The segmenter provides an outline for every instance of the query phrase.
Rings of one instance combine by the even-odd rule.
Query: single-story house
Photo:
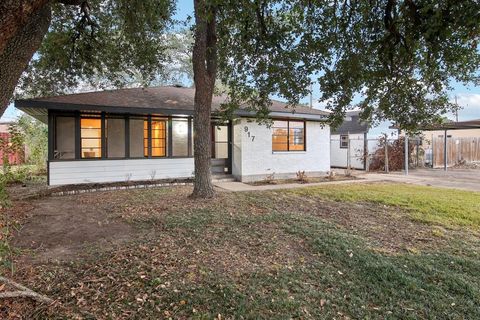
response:
[[[21,100],[16,100],[15,106],[48,125],[48,180],[50,185],[57,185],[179,178],[192,178],[194,171],[193,148],[193,123],[194,89],[174,86],[112,90]],[[270,127],[255,122],[253,113],[242,107],[235,112],[236,119],[226,124],[218,124],[215,112],[225,100],[226,96],[214,96],[211,135],[212,153],[212,171],[230,174],[239,181],[251,181],[263,179],[273,173],[275,178],[294,177],[297,171],[305,171],[308,176],[322,175],[330,170],[330,130],[326,121],[326,112],[298,105],[294,111],[282,102],[273,101],[269,111],[274,124]]]
[[[343,123],[337,128],[331,130],[331,145],[330,149],[331,161],[331,166],[335,168],[345,168],[349,167],[355,169],[366,170],[365,152],[368,148],[368,142],[367,138],[369,127],[369,123],[360,119],[360,111],[347,111]]]

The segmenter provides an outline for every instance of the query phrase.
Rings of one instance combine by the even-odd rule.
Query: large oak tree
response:
[[[212,79],[218,72],[218,77],[228,89],[230,101],[224,105],[224,115],[229,116],[242,103],[248,105],[263,120],[267,115],[271,95],[280,96],[293,105],[309,94],[312,78],[320,84],[321,99],[332,112],[332,125],[340,124],[347,108],[361,108],[366,119],[395,121],[402,129],[413,130],[420,125],[438,119],[440,115],[457,107],[449,101],[448,92],[454,82],[479,83],[480,56],[478,46],[480,35],[480,2],[473,0],[441,0],[307,1],[291,1],[239,0],[233,1],[195,0],[196,33],[194,55],[197,92],[195,107],[197,115],[207,116],[211,108]],[[210,196],[213,192],[204,180],[209,177],[207,170],[202,166],[197,192]],[[208,141],[207,133],[201,132],[196,141]],[[199,147],[196,152],[207,152]]]
[[[347,108],[357,107],[363,109],[363,116],[392,120],[405,129],[412,129],[455,107],[449,102],[448,93],[453,81],[478,83],[479,56],[478,43],[480,35],[480,4],[474,0],[378,0],[368,1],[272,0],[194,0],[195,11],[193,59],[195,87],[195,196],[209,197],[214,194],[210,176],[210,124],[211,104],[215,80],[220,80],[226,88],[230,99],[224,106],[224,117],[229,118],[240,103],[245,104],[262,119],[266,118],[271,95],[280,96],[293,105],[308,94],[312,78],[320,84],[321,98],[332,112],[333,124],[340,122]],[[97,6],[100,0],[90,0],[91,6],[81,5],[80,17],[76,24],[70,24],[83,41],[71,51],[74,55],[65,55],[58,43],[69,43],[63,35],[74,15],[61,12],[58,16],[60,30],[51,27],[44,42],[46,48],[39,55],[56,57],[64,63],[38,64],[33,67],[46,71],[44,79],[57,79],[59,72],[68,71],[65,83],[74,85],[78,77],[107,79],[116,82],[123,70],[138,69],[148,79],[155,71],[155,58],[162,60],[162,56],[155,56],[162,48],[147,46],[161,33],[172,12],[172,3],[165,1],[107,1],[112,7]],[[49,23],[50,5],[65,10],[84,1],[7,1],[1,4],[0,18],[2,35],[0,39],[0,78],[4,86],[0,86],[0,106],[4,107],[22,71],[40,43]],[[111,60],[111,50],[91,52],[92,37],[87,38],[85,32],[98,31],[98,38],[107,42],[105,48],[115,48],[116,41],[120,40],[122,52],[126,57],[120,65]],[[114,30],[134,25],[126,29],[133,37],[121,38],[125,33],[116,34]],[[138,6],[141,19],[131,18],[132,5]],[[50,32],[58,31],[59,38],[48,41]],[[109,22],[102,25],[92,18]],[[137,61],[133,55],[144,52]]]

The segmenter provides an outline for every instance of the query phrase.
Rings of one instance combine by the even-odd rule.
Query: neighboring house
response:
[[[194,171],[193,148],[193,121],[194,89],[179,87],[157,87],[115,90],[22,100],[16,100],[15,106],[47,124],[49,129],[49,150],[48,169],[49,185],[57,185],[192,177]],[[255,122],[253,113],[242,108],[236,111],[236,119],[226,124],[218,124],[214,113],[212,113],[212,171],[230,173],[239,181],[251,181],[263,179],[273,173],[275,178],[294,177],[297,171],[305,171],[309,177],[326,173],[330,168],[329,126],[325,124],[327,112],[300,106],[296,107],[294,112],[281,102],[273,101],[270,115],[274,121],[271,128]],[[214,96],[212,109],[216,111],[225,100],[226,96]]]
[[[331,130],[331,145],[330,150],[331,160],[331,166],[335,168],[345,168],[349,167],[355,169],[365,170],[365,164],[364,157],[367,144],[367,136],[370,124],[360,119],[359,111],[348,111],[342,124],[337,128]]]
[[[10,143],[11,137],[10,130],[9,132],[10,126],[15,122],[10,122],[0,122],[0,142],[1,146],[0,151],[0,165],[4,165],[4,158],[5,160],[4,152],[7,148]],[[14,151],[10,151],[7,156],[8,164],[15,165],[24,163],[25,157],[25,146],[20,150]]]

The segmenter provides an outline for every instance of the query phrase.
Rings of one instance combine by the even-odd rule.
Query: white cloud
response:
[[[459,121],[464,121],[476,119],[480,119],[480,94],[476,93],[456,93],[457,99],[457,103],[461,108],[458,113]],[[455,115],[450,112],[447,116],[454,121]],[[455,98],[453,96],[450,102],[455,102]]]

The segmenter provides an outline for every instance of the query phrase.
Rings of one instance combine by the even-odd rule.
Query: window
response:
[[[172,119],[172,156],[188,156],[188,119]]]
[[[75,159],[75,117],[59,116],[55,118],[55,132],[54,153],[53,155],[54,159]]]
[[[340,148],[344,149],[347,148],[348,148],[349,144],[349,140],[348,135],[340,135]]]
[[[150,136],[151,142],[151,157],[166,157],[166,136],[167,121],[163,119],[152,119],[151,122]],[[145,143],[144,146],[145,148]]]
[[[305,151],[305,122],[301,121],[274,121],[272,127],[273,131],[272,138],[272,151]]]
[[[50,160],[59,159],[116,159],[154,157],[192,157],[193,127],[191,118],[175,118],[171,117],[111,114],[70,114],[53,114],[50,119],[53,131],[52,152]],[[224,149],[218,150],[219,154],[225,154]]]
[[[101,122],[102,122],[100,118],[80,118],[81,132],[81,158],[101,158],[102,153],[101,146],[102,148],[101,129]]]
[[[144,157],[144,118],[129,118],[129,154],[130,158],[139,158]]]
[[[228,127],[224,125],[219,126],[214,124],[212,126],[212,158],[219,159],[228,159]]]
[[[106,152],[107,154],[107,158],[121,158],[125,157],[125,118],[106,118],[106,142],[107,148]]]
[[[143,143],[144,157],[148,157],[149,155],[149,123],[148,119],[145,119],[143,123],[144,123],[143,130]]]

